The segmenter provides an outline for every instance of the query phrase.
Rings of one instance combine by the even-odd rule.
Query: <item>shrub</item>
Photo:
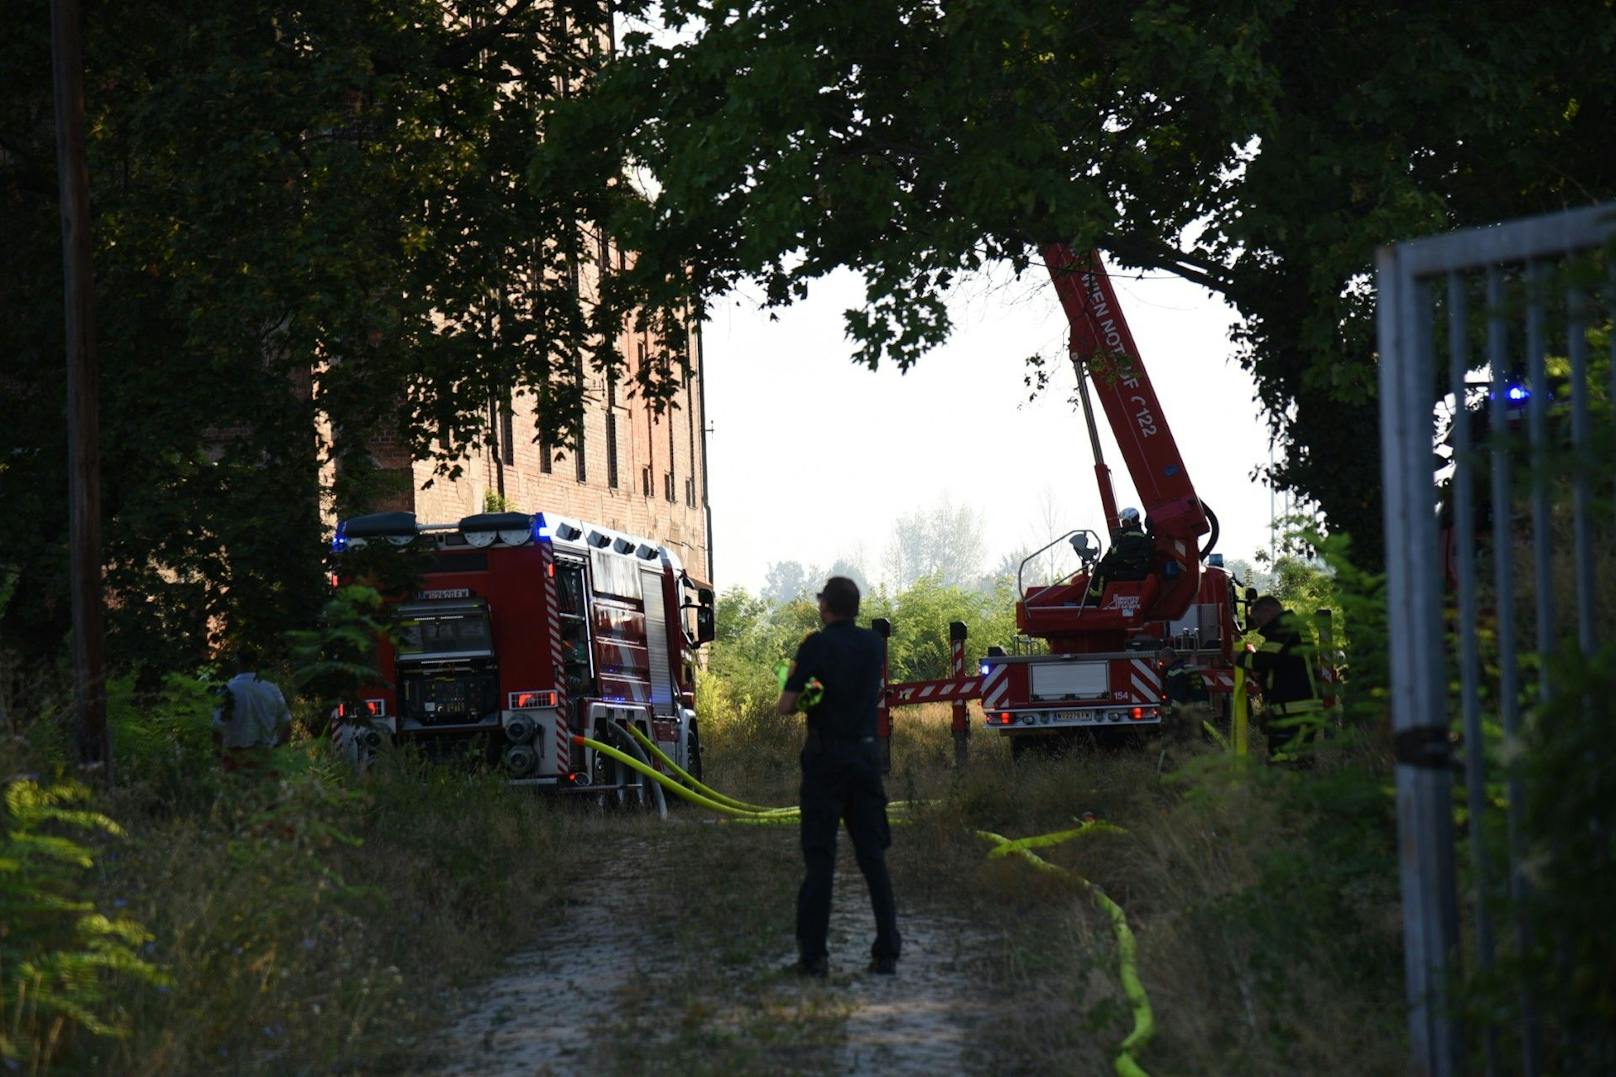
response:
[[[119,989],[123,985],[145,986],[167,982],[161,969],[141,957],[139,948],[153,938],[140,923],[124,915],[109,916],[90,899],[88,873],[97,860],[95,850],[68,834],[88,840],[124,835],[120,827],[105,815],[83,808],[90,791],[71,782],[45,786],[23,778],[5,786],[4,836],[0,838],[0,1056],[9,1065],[36,1071],[47,1068],[67,1039],[78,1033],[96,1037],[122,1037],[129,1032],[128,1006]]]

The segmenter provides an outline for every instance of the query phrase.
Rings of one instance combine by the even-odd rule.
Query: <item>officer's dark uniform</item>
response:
[[[784,689],[800,693],[812,677],[824,684],[823,698],[807,714],[808,734],[801,755],[801,842],[806,874],[798,895],[796,932],[802,961],[815,962],[826,958],[838,822],[844,818],[869,890],[878,933],[870,953],[878,960],[897,960],[900,947],[893,889],[883,855],[891,840],[882,781],[880,748],[875,736],[882,667],[882,641],[875,632],[855,626],[851,620],[834,621],[807,637],[797,651],[795,665]]]
[[[1236,663],[1248,669],[1257,680],[1264,698],[1263,730],[1269,741],[1270,754],[1292,753],[1323,730],[1323,705],[1314,674],[1314,649],[1301,622],[1291,610],[1284,610],[1259,631],[1264,641],[1257,651],[1240,653]]]
[[[1094,573],[1086,596],[1090,602],[1099,600],[1107,583],[1120,580],[1142,580],[1148,576],[1155,542],[1143,531],[1136,526],[1123,528],[1114,535],[1112,546],[1101,560]]]

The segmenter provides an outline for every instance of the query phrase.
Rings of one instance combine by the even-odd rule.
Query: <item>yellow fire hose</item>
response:
[[[1233,747],[1236,754],[1243,756],[1248,754],[1249,703],[1248,699],[1245,668],[1237,665],[1233,671],[1232,718]]]
[[[1019,853],[1025,850],[1056,845],[1072,840],[1087,833],[1106,832],[1125,835],[1129,833],[1123,828],[1103,821],[1090,819],[1083,821],[1077,828],[1014,840],[998,839],[1003,842],[988,853],[991,859]]]
[[[630,725],[626,727],[638,742],[683,782],[683,786],[668,784],[673,779],[657,772],[652,775],[667,788],[694,792],[698,797],[730,808],[737,812],[765,817],[758,819],[745,819],[732,815],[738,821],[759,823],[793,821],[800,813],[798,806],[766,807],[739,800],[715,790],[696,779],[676,763],[639,729]],[[888,810],[902,812],[912,805],[907,801],[893,801],[888,804]],[[598,744],[586,738],[579,743]]]
[[[680,784],[672,778],[657,771],[618,749],[589,737],[574,735],[572,739],[574,743],[586,746],[662,784],[665,788],[693,803],[728,816],[755,820],[762,814],[756,811],[738,808],[718,802]]]
[[[1135,940],[1123,910],[1097,885],[1069,870],[1045,861],[1030,850],[1034,845],[1052,845],[1094,830],[1126,832],[1108,824],[1089,822],[1075,829],[1013,841],[995,833],[978,830],[977,835],[996,844],[989,856],[1017,855],[1039,870],[1074,880],[1086,891],[1111,922],[1119,953],[1119,977],[1125,995],[1129,1000],[1134,1020],[1132,1029],[1120,1046],[1113,1066],[1119,1077],[1149,1077],[1133,1056],[1146,1046],[1154,1034],[1154,1018],[1149,999],[1137,970]]]
[[[633,737],[666,767],[681,779],[686,786],[713,801],[744,811],[769,813],[791,811],[796,809],[776,809],[748,803],[728,796],[708,787],[675,763],[673,759],[660,749],[653,740],[631,724],[626,727]]]

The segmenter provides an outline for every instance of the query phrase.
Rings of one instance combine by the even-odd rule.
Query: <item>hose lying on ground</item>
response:
[[[573,743],[589,747],[617,761],[658,782],[665,788],[693,803],[728,816],[742,818],[757,818],[760,813],[723,804],[683,786],[676,781],[618,749],[589,737],[573,735]]]
[[[1137,971],[1135,939],[1121,907],[1097,885],[1079,875],[1042,859],[1030,850],[1060,844],[1091,833],[1128,833],[1125,829],[1100,820],[1086,819],[1075,828],[1012,840],[989,831],[977,830],[978,836],[994,843],[989,858],[1017,855],[1041,871],[1066,877],[1078,883],[1110,920],[1119,951],[1119,978],[1133,1013],[1134,1026],[1121,1045],[1113,1066],[1120,1077],[1149,1077],[1133,1056],[1147,1045],[1154,1033],[1154,1019],[1150,1001]],[[638,772],[694,804],[721,813],[737,823],[757,825],[783,825],[795,822],[800,810],[794,807],[767,808],[736,800],[706,786],[678,766],[639,730],[627,725],[628,732],[690,787],[628,754],[592,738],[575,735],[572,742],[591,748]],[[906,809],[910,802],[893,802],[888,808]]]
[[[707,807],[730,809],[722,812],[735,821],[759,824],[794,822],[801,812],[797,806],[765,807],[736,799],[707,786],[679,766],[648,737],[641,731],[631,725],[625,727],[632,736],[681,781],[654,770],[649,772],[660,784],[694,803]],[[889,811],[902,813],[918,802],[894,801],[887,805]],[[576,739],[580,743],[595,745],[589,738]]]
[[[654,741],[640,730],[630,724],[629,731],[638,742],[688,787],[711,800],[743,811],[760,812],[780,812],[794,809],[776,809],[748,803],[728,796],[710,788],[688,773],[656,745]]]
[[[1132,1010],[1134,1022],[1132,1029],[1120,1046],[1113,1066],[1119,1077],[1149,1077],[1133,1056],[1146,1046],[1154,1034],[1154,1018],[1149,999],[1137,971],[1135,940],[1123,910],[1100,887],[1074,872],[1044,860],[1029,850],[1034,846],[1058,844],[1092,831],[1126,832],[1121,828],[1091,820],[1074,829],[1012,841],[998,834],[982,830],[975,832],[981,837],[996,844],[989,856],[1017,855],[1039,870],[1071,879],[1078,883],[1110,919],[1119,952],[1119,978]]]

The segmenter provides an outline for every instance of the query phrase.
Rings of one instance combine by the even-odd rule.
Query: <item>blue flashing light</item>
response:
[[[331,552],[340,554],[348,549],[349,543],[346,533],[346,521],[338,522],[331,544]]]
[[[1530,391],[1524,386],[1517,384],[1510,384],[1506,390],[1506,398],[1512,402],[1519,402],[1524,401],[1530,398]]]
[[[532,535],[535,542],[550,542],[553,538],[553,530],[546,520],[544,513],[534,513],[532,525]]]
[[[980,674],[985,677],[989,674],[992,668],[990,664],[985,662],[980,665]]]

